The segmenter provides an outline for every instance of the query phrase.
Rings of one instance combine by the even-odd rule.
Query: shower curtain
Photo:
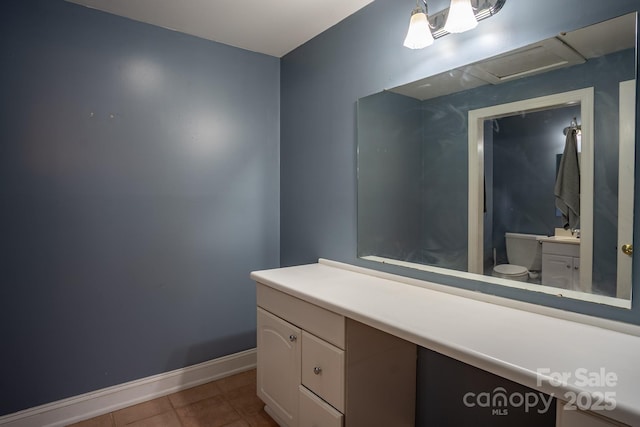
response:
[[[580,175],[577,145],[576,129],[568,129],[567,134],[565,148],[561,158],[558,173],[556,179],[554,191],[556,207],[562,212],[563,226],[566,229],[575,229],[579,228],[580,213]]]

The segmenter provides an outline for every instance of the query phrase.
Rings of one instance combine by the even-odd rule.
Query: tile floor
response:
[[[140,427],[276,427],[278,426],[263,410],[264,404],[256,397],[256,373],[255,369],[149,401],[71,425],[75,427],[119,427],[123,426]]]

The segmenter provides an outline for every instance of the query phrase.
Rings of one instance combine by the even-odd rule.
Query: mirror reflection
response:
[[[375,94],[358,100],[358,256],[371,260],[466,276],[468,272],[484,275],[485,281],[630,308],[631,258],[622,249],[632,238],[635,127],[636,17],[634,13],[554,37],[509,53]]]

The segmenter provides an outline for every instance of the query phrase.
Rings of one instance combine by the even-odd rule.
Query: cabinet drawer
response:
[[[580,255],[580,244],[566,243],[543,242],[542,245],[543,245],[542,250],[543,254],[566,255],[564,256],[579,257]]]
[[[259,283],[257,283],[257,302],[258,306],[319,337],[342,349],[345,349],[345,318],[342,316],[289,295]]]
[[[299,427],[342,427],[343,423],[343,415],[325,402],[312,393],[303,386],[299,386]]]
[[[339,411],[344,413],[344,351],[332,345],[305,331],[302,331],[302,384],[319,396]]]

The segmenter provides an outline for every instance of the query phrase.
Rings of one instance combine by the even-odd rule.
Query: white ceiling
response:
[[[372,0],[264,0],[257,2],[247,2],[239,0],[66,0],[68,1],[147,23],[233,46],[277,57],[281,57],[324,31],[373,1]]]

